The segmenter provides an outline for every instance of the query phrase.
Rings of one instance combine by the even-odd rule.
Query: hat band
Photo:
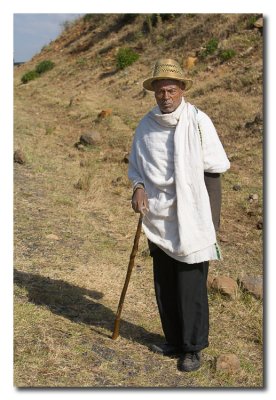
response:
[[[175,73],[181,76],[181,71],[173,66],[168,64],[164,64],[161,66],[162,65],[157,65],[155,69],[154,74],[155,75],[162,73],[166,73],[168,72]]]

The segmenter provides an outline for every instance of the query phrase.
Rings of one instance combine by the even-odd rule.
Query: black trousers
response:
[[[209,322],[209,313],[207,289],[207,279],[209,262],[204,262],[196,264],[187,264],[171,258],[158,247],[151,254],[153,258],[154,281],[156,298],[159,310],[162,326],[167,343],[181,347],[184,352],[197,351],[201,350],[208,346]]]

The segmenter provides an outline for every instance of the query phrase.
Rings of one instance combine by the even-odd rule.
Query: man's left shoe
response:
[[[192,352],[187,352],[183,354],[179,361],[179,370],[186,372],[189,372],[194,371],[199,369],[201,365],[201,355],[199,351],[196,351]]]

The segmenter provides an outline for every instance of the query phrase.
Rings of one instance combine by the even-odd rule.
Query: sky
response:
[[[39,53],[42,48],[60,35],[64,27],[64,23],[73,20],[84,14],[66,14],[50,13],[38,14],[34,13],[30,14],[24,13],[14,14],[14,58],[13,56],[15,62],[21,62],[30,60],[35,54]]]

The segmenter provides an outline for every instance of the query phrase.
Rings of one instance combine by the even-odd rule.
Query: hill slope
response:
[[[155,104],[153,96],[142,89],[142,81],[150,75],[155,59],[162,57],[173,57],[186,66],[188,56],[197,62],[186,71],[195,82],[186,99],[206,112],[214,122],[231,162],[231,170],[223,176],[223,205],[220,238],[224,259],[222,263],[213,262],[209,272],[213,275],[227,275],[236,280],[243,274],[262,275],[262,174],[262,30],[254,27],[257,15],[224,14],[148,15],[88,15],[68,25],[59,38],[46,47],[28,63],[14,69],[14,112],[15,147],[24,153],[26,164],[15,164],[15,382],[18,386],[131,386],[256,387],[262,385],[262,302],[240,291],[237,298],[231,301],[210,290],[210,346],[204,354],[206,363],[197,373],[187,376],[177,371],[175,359],[162,360],[147,349],[148,343],[163,339],[153,291],[151,265],[145,237],[141,238],[139,253],[124,307],[120,338],[114,342],[110,340],[116,310],[124,279],[137,219],[130,207],[131,187],[127,179],[127,164],[123,161],[130,148],[133,132],[140,118]],[[230,375],[213,369],[215,358],[221,353],[235,352],[241,360],[241,371]],[[21,76],[45,59],[56,63],[53,69],[26,84],[21,84]],[[116,68],[116,56],[121,47],[130,47],[141,56],[134,64],[122,70]],[[102,138],[93,146],[75,146],[81,135],[96,130]]]

